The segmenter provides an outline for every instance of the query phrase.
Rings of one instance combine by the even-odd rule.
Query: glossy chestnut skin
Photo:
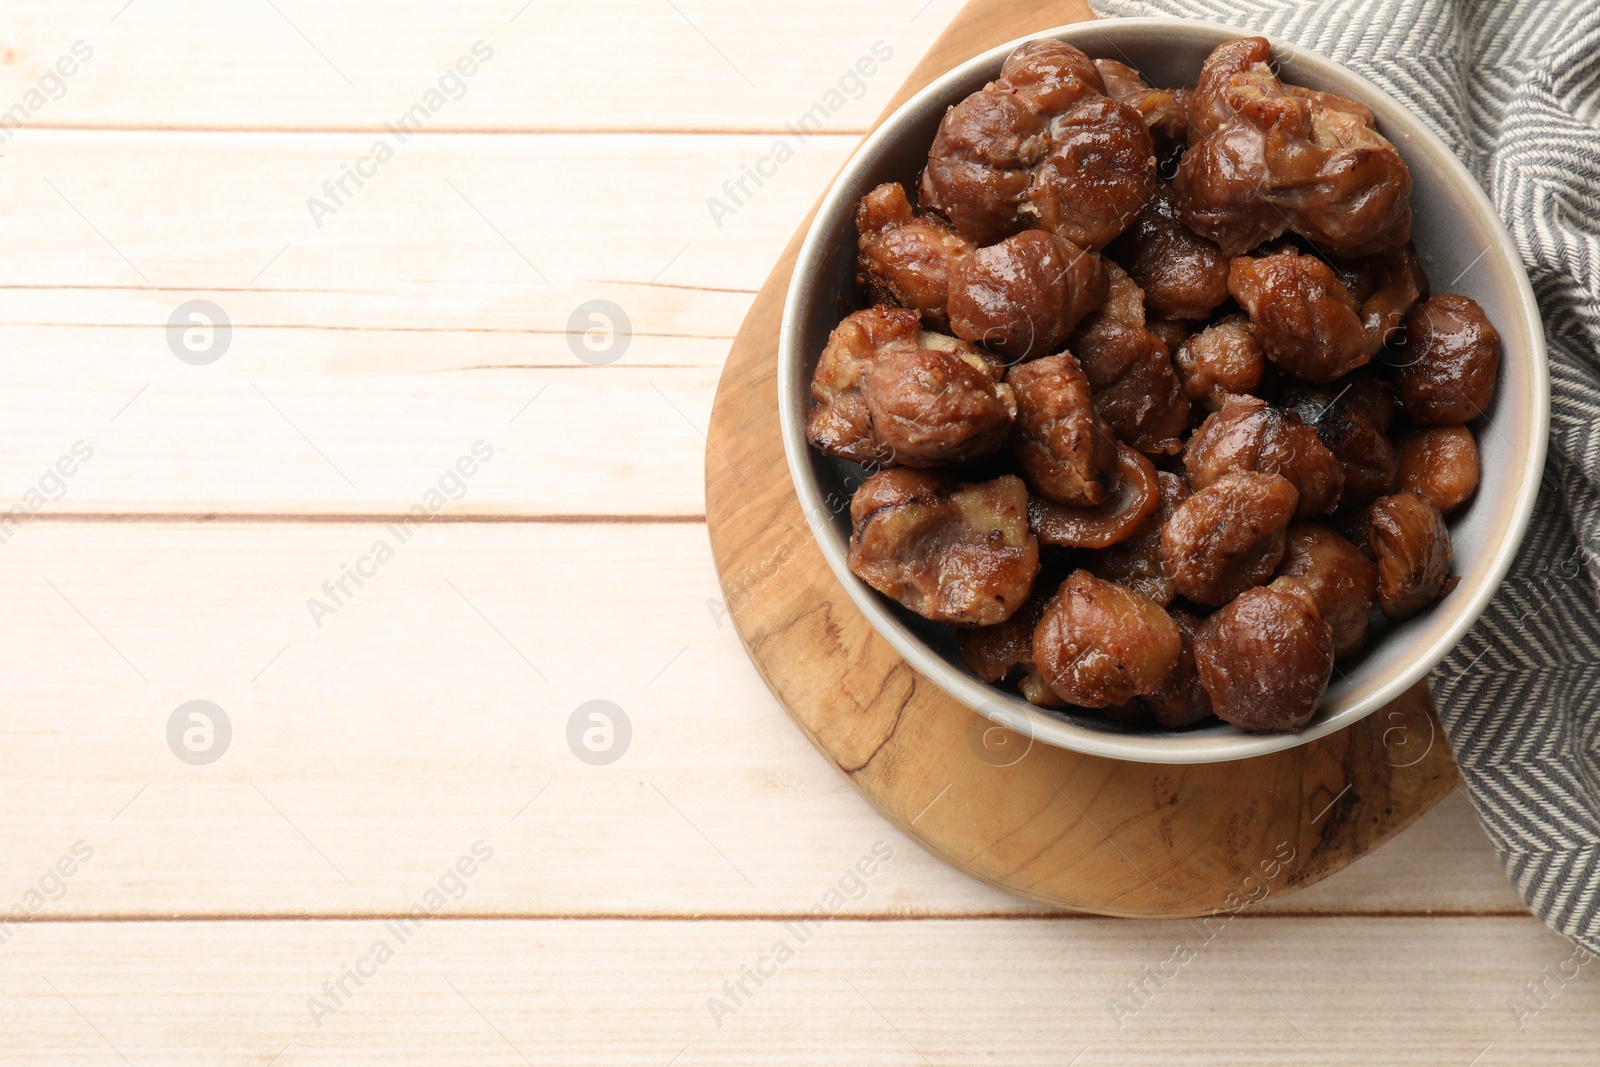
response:
[[[1397,473],[1394,482],[1395,492],[1416,492],[1428,498],[1442,514],[1448,515],[1464,504],[1475,493],[1480,477],[1480,462],[1476,440],[1468,426],[1418,427],[1403,438],[1398,451]]]
[[[1014,93],[986,90],[970,95],[945,114],[930,150],[929,159],[919,181],[919,205],[946,217],[958,232],[978,245],[989,245],[1030,227],[1031,220],[1019,212],[1032,183],[1033,169],[1048,147],[1045,118],[1028,108]]]
[[[1183,88],[1152,88],[1137,70],[1116,60],[1096,58],[1094,65],[1104,83],[1106,95],[1130,106],[1142,116],[1158,150],[1186,143],[1188,122],[1188,107],[1191,90]]]
[[[1369,362],[1380,345],[1369,337],[1360,317],[1358,303],[1330,267],[1318,257],[1287,251],[1261,257],[1239,256],[1230,261],[1229,291],[1250,316],[1251,330],[1269,359],[1290,374],[1310,382],[1329,382]]]
[[[1204,621],[1194,640],[1194,654],[1201,682],[1211,699],[1213,713],[1225,721],[1249,731],[1299,730],[1314,716],[1328,685],[1333,665],[1332,628],[1319,616],[1311,591],[1294,578],[1279,578],[1269,586],[1249,589]]]
[[[1175,352],[1174,359],[1188,400],[1217,409],[1229,394],[1249,394],[1260,385],[1265,367],[1265,355],[1250,329],[1248,318],[1235,314],[1223,318],[1185,340]]]
[[[1298,518],[1331,512],[1337,506],[1344,484],[1344,474],[1337,459],[1320,440],[1316,431],[1302,422],[1297,414],[1271,405],[1255,396],[1229,396],[1193,435],[1184,454],[1184,464],[1191,487],[1204,490],[1229,472],[1256,471],[1282,475],[1293,484],[1298,494]]]
[[[1183,647],[1179,630],[1165,610],[1133,590],[1096,578],[1085,570],[1077,570],[1064,582],[1042,615],[1034,636],[1034,661],[1042,677],[1058,695],[1071,704],[1093,709],[1125,704],[1139,695],[1155,691],[1176,666]]]
[[[919,348],[893,351],[881,358],[864,380],[860,390],[872,419],[873,434],[890,450],[895,462],[910,466],[931,466],[986,457],[999,449],[1008,437],[1017,409],[1011,389],[999,380],[1000,367],[963,348]]]
[[[1271,127],[1273,118],[1264,105],[1283,97],[1270,70],[1256,72],[1265,65],[1271,51],[1263,38],[1244,38],[1220,44],[1205,60],[1189,102],[1188,150],[1180,163],[1174,181],[1184,221],[1192,230],[1218,243],[1226,255],[1236,255],[1281,235],[1289,226],[1290,218],[1270,198],[1271,178],[1264,126]],[[1258,84],[1249,94],[1260,102],[1246,110],[1245,100],[1236,98],[1253,77]],[[1293,109],[1280,105],[1282,113],[1291,114]]]
[[[1483,413],[1493,398],[1501,352],[1501,337],[1476,302],[1464,296],[1443,293],[1420,304],[1407,315],[1404,323],[1405,343],[1396,354],[1396,389],[1402,409],[1420,425],[1453,425],[1469,422]]]
[[[857,489],[851,500],[852,529],[848,559],[850,570],[875,589],[922,616],[935,621],[978,626],[1001,624],[1026,602],[1039,569],[1039,545],[1027,526],[1027,492],[1022,480],[1009,474],[980,484],[962,484],[940,472],[895,468],[874,474]]]
[[[1156,724],[1167,729],[1183,729],[1212,717],[1211,700],[1200,680],[1194,653],[1194,639],[1204,620],[1182,609],[1169,609],[1169,614],[1179,631],[1182,643],[1179,659],[1172,670],[1159,688],[1141,698]]]
[[[1378,603],[1384,614],[1397,621],[1409,618],[1450,591],[1456,582],[1449,575],[1453,552],[1448,530],[1439,511],[1428,498],[1414,492],[1404,492],[1378,498],[1369,509],[1369,541],[1379,570]]]
[[[994,85],[997,90],[1013,93],[1023,105],[1039,115],[1051,116],[1068,111],[1085,98],[1105,94],[1107,89],[1097,64],[1078,48],[1065,42],[1051,39],[1038,39],[1021,44],[1003,63],[1000,77]]]
[[[992,455],[1006,441],[1016,409],[1014,395],[1002,379],[1003,368],[964,341],[919,330],[917,313],[912,309],[875,307],[848,315],[833,331],[814,371],[811,391],[815,404],[807,417],[807,435],[812,445],[825,453],[865,465],[931,466]]]
[[[1107,247],[1106,253],[1123,267],[1143,291],[1146,313],[1164,319],[1203,320],[1228,298],[1229,262],[1216,244],[1194,233],[1181,222],[1176,198],[1170,186],[1161,183],[1128,228]]]
[[[1124,541],[1139,531],[1161,503],[1158,473],[1148,458],[1126,445],[1118,444],[1118,472],[1114,490],[1104,502],[1095,506],[1069,506],[1036,495],[1028,502],[1030,524],[1042,543],[1064,547],[1101,549]]]
[[[860,388],[877,362],[890,351],[915,350],[919,345],[921,329],[915,310],[874,307],[846,317],[832,332],[815,368],[810,389],[813,405],[807,416],[807,437],[811,445],[822,453],[868,466],[882,466],[893,462],[893,451],[873,434],[872,417]]]
[[[1104,96],[1088,96],[1066,113],[1053,117],[1049,124],[1049,150],[1035,170],[1026,201],[1038,227],[1090,250],[1099,250],[1120,234],[1134,220],[1156,185],[1153,142],[1141,116],[1129,106]]]
[[[1066,240],[1038,230],[1028,230],[976,251],[955,262],[948,275],[948,317],[953,333],[970,342],[979,343],[1011,362],[1025,360],[1057,351],[1079,321],[1103,302],[1107,288],[1106,273],[1099,259]]]
[[[1116,483],[1119,461],[1118,446],[1110,428],[1095,410],[1088,380],[1070,353],[1063,353],[1011,367],[1004,379],[1016,395],[1018,414],[1012,430],[1010,447],[1033,494],[1067,505],[1098,505],[1105,502]]]
[[[1410,174],[1395,148],[1376,131],[1372,114],[1364,106],[1337,96],[1283,85],[1271,69],[1269,43],[1257,36],[1224,42],[1207,57],[1188,107],[1190,150],[1184,155],[1175,178],[1185,222],[1198,233],[1217,242],[1227,255],[1238,255],[1291,229],[1328,253],[1350,257],[1369,255],[1405,244],[1411,235]]]
[[[1198,324],[1187,320],[1146,318],[1145,328],[1164,343],[1170,353],[1175,353],[1182,344],[1195,334]]]
[[[1180,439],[1190,411],[1165,343],[1145,327],[1142,291],[1123,270],[1108,261],[1108,292],[1102,307],[1086,318],[1068,342],[1094,389],[1096,407],[1119,439],[1149,453],[1173,454],[1181,449]]]
[[[1247,589],[1269,581],[1284,557],[1288,527],[1298,503],[1298,493],[1288,480],[1276,474],[1246,471],[1227,474],[1182,502],[1162,530],[1162,564],[1180,594],[1200,604],[1220,607]]]
[[[1065,702],[1046,684],[1035,666],[1033,656],[1033,637],[1039,621],[1055,590],[1042,588],[1044,577],[1039,576],[1032,594],[1023,606],[1008,619],[997,625],[963,629],[960,634],[960,656],[964,665],[983,681],[995,685],[1015,677],[1018,690],[1031,704],[1043,707],[1062,707]]]
[[[1331,266],[1360,305],[1363,329],[1374,348],[1388,343],[1412,308],[1428,296],[1429,282],[1412,246],[1408,244],[1375,255],[1354,260],[1335,260]]]
[[[857,207],[858,249],[856,282],[873,304],[892,304],[917,310],[925,327],[940,331],[949,331],[948,302],[949,275],[954,265],[973,252],[976,246],[936,216],[916,216],[902,186],[895,182],[878,186],[861,199]]]
[[[1309,386],[1292,389],[1284,399],[1284,407],[1314,429],[1319,439],[1337,460],[1345,477],[1340,503],[1366,503],[1389,490],[1396,474],[1397,458],[1393,445],[1353,396],[1351,390],[1335,386]]]
[[[1331,628],[1333,653],[1336,659],[1344,659],[1358,654],[1366,643],[1372,612],[1377,599],[1378,569],[1371,559],[1348,540],[1321,523],[1313,522],[1296,522],[1289,527],[1285,558],[1277,574],[1300,580],[1311,592],[1319,614]]]
[[[1158,470],[1159,500],[1156,510],[1131,536],[1094,554],[1086,565],[1097,577],[1133,588],[1157,603],[1167,607],[1175,598],[1177,591],[1162,562],[1161,537],[1163,528],[1182,502],[1191,495],[1188,485],[1180,475]]]

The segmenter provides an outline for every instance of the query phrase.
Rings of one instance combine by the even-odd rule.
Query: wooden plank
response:
[[[230,366],[186,367],[164,351],[108,364],[114,336],[68,330],[54,360],[11,360],[0,366],[0,393],[8,429],[0,447],[1,512],[21,501],[78,441],[94,453],[62,486],[50,483],[42,513],[404,515],[476,441],[494,451],[447,509],[449,514],[535,517],[593,515],[697,516],[703,513],[702,437],[716,381],[715,368],[556,367],[459,369],[444,373],[337,372],[288,378],[272,373],[275,343],[259,334],[237,336]],[[376,334],[360,334],[343,343],[340,359],[382,361],[392,352]]]
[[[1467,1064],[1589,1065],[1600,1034],[1600,987],[1590,966],[1575,967],[1572,947],[1531,919],[1240,919],[1204,931],[1183,922],[1131,923],[1112,920],[816,923],[805,941],[778,922],[439,922],[421,925],[404,943],[381,922],[43,924],[22,929],[0,954],[9,1017],[0,1041],[7,1062],[34,1064],[130,1063],[212,1067],[350,1065],[677,1064],[1060,1064],[1307,1067],[1338,1063],[1463,1067]],[[506,876],[497,854],[468,880],[466,901]],[[1511,1005],[1543,981],[1543,1006],[1518,1016]],[[759,987],[741,972],[758,966],[769,972]],[[793,953],[779,966],[773,950],[780,941]],[[828,878],[808,888],[818,898],[834,884]],[[713,1019],[712,998],[731,1007],[738,1007]],[[392,952],[379,963],[373,947],[382,940]],[[722,990],[742,979],[749,997]],[[426,877],[409,888],[419,896],[433,885]],[[1576,979],[1551,980],[1565,964]],[[359,986],[342,972],[364,970]]]
[[[108,127],[381,128],[421,101],[475,44],[489,53],[470,77],[443,85],[428,125],[456,129],[598,128],[779,130],[822,102],[831,128],[864,128],[959,6],[952,0],[879,0],[863,4],[829,0],[751,17],[736,0],[612,0],[603,11],[535,0],[465,0],[447,5],[367,0],[325,6],[290,0],[218,10],[197,0],[63,5],[33,0],[9,5],[0,80],[0,99],[23,102],[51,67],[80,40],[93,55],[63,82],[48,81],[27,123]],[[848,77],[863,56],[873,60],[865,77]]]
[[[0,818],[0,885],[26,886],[79,838],[96,850],[48,916],[347,915],[404,911],[413,888],[478,836],[494,843],[499,874],[463,902],[464,913],[488,915],[782,914],[806,911],[818,887],[879,840],[892,841],[899,858],[850,911],[874,915],[968,915],[1041,910],[981,885],[907,842],[813,751],[763,687],[724,614],[702,526],[432,524],[402,543],[384,527],[358,524],[31,523],[1,544],[0,597],[17,620],[0,652],[0,732],[10,779]],[[1369,860],[1282,905],[1296,911],[1515,912],[1518,906],[1464,803],[1449,803]],[[211,765],[185,764],[168,748],[167,723],[181,703],[212,700],[231,721],[231,747]],[[568,746],[569,719],[590,700],[613,701],[631,721],[630,747],[612,765],[588,765]],[[322,590],[382,538],[396,552],[342,602]],[[768,575],[751,575],[748,596],[760,596]],[[312,620],[309,597],[336,609]],[[1093,858],[1121,862],[1110,843]]]
[[[7,294],[2,321],[166,324],[177,289],[215,298],[240,323],[565,330],[577,296],[607,296],[606,281],[753,291],[786,239],[857,142],[855,136],[813,136],[760,185],[747,181],[737,204],[722,187],[773,145],[768,135],[449,135],[411,138],[380,165],[368,134],[56,131],[22,131],[3,147],[7,166],[0,169],[0,241],[29,253],[0,261],[0,287],[88,289],[39,304],[36,297]],[[627,310],[640,333],[730,334],[744,308],[719,294],[693,296],[675,289]],[[332,192],[324,187],[369,156],[371,176]],[[714,195],[732,211],[713,213],[706,204]],[[227,295],[256,289],[272,299]]]
[[[501,463],[474,487],[469,508],[496,514],[701,514],[704,503],[698,469],[712,390],[728,341],[773,250],[850,145],[841,137],[809,149],[719,230],[704,211],[705,176],[736,167],[753,138],[451,137],[419,143],[319,231],[308,219],[303,200],[360,139],[344,136],[213,136],[29,132],[0,173],[0,242],[35,251],[0,261],[0,334],[13,357],[0,365],[0,415],[11,430],[0,445],[0,482],[19,496],[74,440],[96,441],[98,450],[59,508],[76,512],[397,514],[447,463],[480,436],[505,446]],[[179,304],[198,297],[218,303],[234,324],[227,352],[207,367],[179,361],[166,328]],[[581,304],[609,299],[631,322],[632,337],[611,363],[574,348],[568,329]],[[604,211],[572,212],[578,188],[631,181],[641,171],[654,179]],[[116,182],[89,179],[109,156],[128,160]],[[193,165],[203,142],[208,166]]]

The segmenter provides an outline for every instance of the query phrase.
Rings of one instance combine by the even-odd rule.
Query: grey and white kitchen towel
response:
[[[1176,15],[1228,23],[1289,40],[1348,65],[1407,105],[1452,147],[1489,193],[1518,247],[1542,311],[1550,358],[1552,421],[1546,476],[1526,541],[1502,589],[1481,620],[1432,675],[1433,690],[1464,781],[1502,863],[1531,910],[1550,926],[1591,951],[1600,952],[1600,3],[1576,0],[1091,0],[1101,15]]]

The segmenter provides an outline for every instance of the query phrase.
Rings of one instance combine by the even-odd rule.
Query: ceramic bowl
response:
[[[857,235],[852,212],[860,196],[883,181],[900,181],[912,190],[946,108],[993,80],[1018,41],[985,52],[938,78],[889,116],[858,148],[821,202],[798,257],[782,320],[778,372],[781,428],[791,474],[808,522],[829,564],[867,620],[923,675],[966,706],[1039,741],[1099,756],[1177,764],[1235,760],[1287,749],[1349,726],[1394,700],[1433,668],[1479,616],[1506,574],[1530,518],[1543,468],[1549,409],[1547,366],[1540,320],[1526,273],[1494,208],[1462,164],[1425,124],[1369,81],[1304,48],[1273,40],[1273,56],[1286,81],[1359,100],[1376,114],[1380,131],[1397,146],[1413,174],[1414,242],[1436,292],[1457,292],[1478,300],[1503,337],[1504,347],[1495,402],[1477,425],[1483,475],[1475,498],[1450,521],[1459,585],[1449,596],[1411,620],[1376,632],[1363,658],[1337,668],[1321,709],[1306,727],[1295,733],[1251,734],[1220,723],[1180,732],[1124,728],[1094,716],[1045,710],[979,680],[960,663],[956,632],[918,618],[863,583],[847,569],[849,495],[864,476],[860,469],[812,451],[804,435],[810,377],[831,330],[848,310],[866,305],[853,283]],[[1031,35],[1068,41],[1092,57],[1117,59],[1135,66],[1154,86],[1193,84],[1205,56],[1219,43],[1251,32],[1226,25],[1164,18],[1138,18],[1081,23]]]

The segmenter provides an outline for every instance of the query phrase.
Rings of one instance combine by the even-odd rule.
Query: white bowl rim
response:
[[[1543,472],[1549,425],[1549,374],[1542,320],[1528,277],[1500,215],[1466,167],[1428,126],[1369,79],[1317,52],[1272,36],[1214,21],[1159,17],[1137,17],[1079,22],[1033,32],[983,52],[941,74],[891,113],[856,147],[819,203],[796,259],[780,324],[778,366],[780,428],[790,474],[810,529],[831,569],[868,622],[922,675],[968,708],[1032,739],[1086,754],[1138,762],[1185,765],[1246,759],[1294,748],[1352,725],[1395,700],[1430,672],[1470,629],[1498,591],[1518,551],[1531,518]],[[1397,115],[1408,139],[1437,161],[1499,240],[1489,251],[1512,260],[1517,311],[1527,329],[1533,407],[1522,474],[1505,534],[1481,567],[1489,576],[1466,601],[1445,600],[1454,618],[1401,669],[1359,703],[1290,733],[1249,733],[1242,731],[1207,736],[1181,733],[1112,733],[1085,728],[1008,695],[945,660],[891,612],[885,598],[851,573],[828,508],[805,465],[811,460],[798,405],[786,402],[794,364],[808,356],[795,350],[803,279],[815,272],[825,236],[821,223],[832,217],[857,167],[897,134],[898,120],[921,111],[979,68],[997,68],[1023,42],[1047,38],[1069,40],[1115,28],[1113,32],[1162,30],[1216,34],[1217,42],[1247,36],[1265,36],[1277,57],[1287,48],[1295,58],[1356,82],[1366,94],[1361,102],[1382,101]]]

